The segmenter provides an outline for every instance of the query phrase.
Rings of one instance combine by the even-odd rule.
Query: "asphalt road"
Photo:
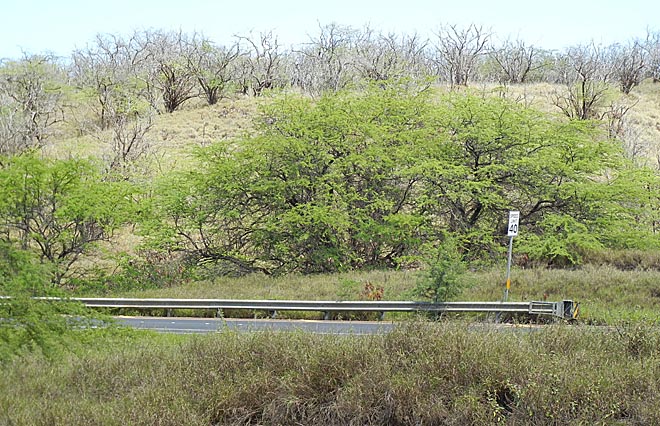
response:
[[[221,332],[227,330],[246,332],[252,332],[268,330],[279,331],[301,331],[319,334],[350,335],[364,335],[388,333],[397,327],[397,323],[384,321],[380,322],[351,321],[309,320],[260,319],[185,318],[145,317],[135,317],[119,316],[114,318],[121,324],[138,329],[146,329],[160,332],[184,334]],[[481,332],[506,332],[527,333],[542,330],[545,325],[533,324],[517,324],[475,323],[468,326],[470,330]]]
[[[391,331],[396,325],[391,322],[324,321],[308,320],[247,319],[195,318],[132,317],[115,317],[118,323],[138,329],[147,329],[155,331],[184,334],[220,332],[226,330],[249,332],[268,330],[285,331],[293,331],[297,330],[319,334],[352,335],[379,334]]]

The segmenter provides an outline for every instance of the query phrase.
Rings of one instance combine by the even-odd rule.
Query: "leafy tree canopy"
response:
[[[53,265],[53,281],[58,282],[66,275],[72,265],[89,246],[95,242],[108,239],[116,228],[126,222],[131,212],[131,187],[123,182],[104,181],[98,168],[88,161],[75,159],[65,160],[43,159],[29,153],[3,160],[0,164],[0,232],[3,240],[26,250],[36,250],[42,262]]]
[[[199,167],[160,186],[156,207],[164,219],[152,237],[172,249],[182,249],[213,260],[221,260],[241,270],[320,272],[365,267],[397,266],[422,254],[445,234],[458,238],[464,259],[482,258],[501,251],[508,210],[521,210],[521,226],[528,235],[542,236],[550,232],[559,240],[574,238],[572,230],[554,235],[553,218],[567,216],[580,225],[572,228],[595,235],[595,244],[620,244],[620,240],[604,231],[623,219],[612,212],[624,201],[642,208],[641,199],[649,194],[632,194],[627,190],[640,177],[628,174],[611,177],[607,174],[624,161],[619,149],[589,121],[569,121],[550,116],[507,100],[464,93],[437,95],[395,83],[380,83],[361,92],[342,92],[325,95],[317,101],[288,95],[261,110],[259,135],[241,140],[220,143],[199,152]],[[527,249],[535,253],[539,242],[529,237]]]

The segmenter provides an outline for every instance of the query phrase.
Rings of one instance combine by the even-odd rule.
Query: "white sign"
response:
[[[519,218],[520,214],[519,211],[510,211],[509,214],[508,231],[507,236],[512,237],[514,237],[518,235],[519,222]]]

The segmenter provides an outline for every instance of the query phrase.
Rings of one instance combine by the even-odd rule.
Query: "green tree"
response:
[[[496,247],[493,243],[499,236],[506,235],[507,210],[521,210],[521,225],[540,235],[544,231],[536,226],[546,214],[569,212],[580,215],[590,209],[592,200],[587,200],[586,193],[593,194],[593,187],[599,185],[598,179],[622,156],[613,143],[601,137],[595,125],[589,122],[558,120],[518,104],[503,99],[454,94],[444,98],[437,111],[438,142],[432,155],[421,165],[425,182],[422,201],[438,226],[468,237],[469,242],[465,248],[469,253],[467,257],[478,257]]]
[[[414,249],[423,231],[424,218],[415,211],[413,195],[419,178],[414,173],[415,146],[424,144],[417,139],[430,140],[428,129],[420,125],[420,113],[430,105],[424,98],[428,95],[403,91],[398,85],[384,89],[373,89],[364,94],[346,93],[327,95],[317,102],[297,97],[285,98],[262,110],[261,134],[239,142],[220,144],[201,153],[203,167],[179,179],[175,185],[168,184],[161,205],[173,226],[170,234],[182,236],[178,241],[204,256],[233,262],[249,268],[317,272],[368,266],[395,265],[403,254]]]
[[[78,326],[83,324],[89,313],[79,304],[65,302],[51,303],[44,301],[32,300],[33,296],[61,296],[50,283],[51,272],[49,266],[40,262],[33,252],[18,249],[4,241],[0,241],[0,295],[12,297],[4,300],[0,304],[0,361],[4,361],[21,352],[38,350],[49,357],[66,345],[62,340],[63,334],[72,327],[70,316],[75,315],[79,320]]]
[[[31,153],[2,160],[0,168],[0,230],[3,240],[18,245],[21,249],[37,249],[42,262],[53,265],[53,281],[60,282],[83,252],[95,242],[109,239],[116,228],[125,223],[131,210],[131,189],[126,183],[103,181],[100,173],[91,162],[80,160],[59,160],[41,159]]]
[[[221,143],[200,151],[197,169],[168,180],[159,187],[154,207],[160,218],[151,239],[170,250],[186,250],[200,257],[223,261],[243,272],[258,270],[269,272],[288,271],[319,272],[368,267],[396,267],[426,254],[428,243],[449,237],[461,239],[460,253],[464,260],[480,259],[500,252],[505,246],[507,212],[513,209],[521,211],[521,227],[541,240],[547,235],[556,236],[555,218],[570,217],[575,223],[564,236],[573,238],[574,230],[595,235],[593,246],[618,244],[616,230],[626,204],[635,204],[649,225],[654,221],[649,204],[628,189],[640,181],[634,173],[622,173],[612,182],[607,176],[624,164],[621,150],[589,121],[550,116],[503,99],[461,94],[435,96],[429,91],[415,91],[403,84],[383,82],[359,92],[328,93],[317,101],[295,96],[282,97],[261,110],[259,134],[245,139]],[[529,249],[552,259],[553,252],[531,245]],[[582,249],[569,243],[567,251]],[[649,198],[649,190],[638,193]]]

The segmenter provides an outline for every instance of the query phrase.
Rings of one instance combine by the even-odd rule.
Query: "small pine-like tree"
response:
[[[416,295],[431,299],[435,303],[444,302],[460,293],[462,286],[461,276],[465,273],[466,267],[461,255],[459,248],[459,243],[455,237],[445,236],[444,240],[440,246],[434,252],[433,257],[428,260],[428,267],[415,290]]]

